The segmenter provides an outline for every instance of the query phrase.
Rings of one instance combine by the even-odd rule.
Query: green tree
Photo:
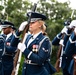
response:
[[[44,2],[47,0],[40,0],[40,6],[41,7],[37,8],[38,11],[47,15],[48,19],[46,22],[47,24],[47,32],[51,40],[53,39],[56,34],[60,32],[60,31],[63,27],[64,25],[64,21],[70,17],[71,15],[72,9],[68,6],[68,2],[62,3],[57,2],[59,1],[53,0],[49,0],[49,2]],[[52,35],[52,36],[51,37],[51,35]]]
[[[26,14],[29,9],[31,9],[31,4],[27,1],[29,0],[23,0],[25,1],[21,0],[12,0],[14,1],[10,0],[6,1],[8,0],[4,0],[4,9],[5,11],[4,16],[4,20],[6,20],[10,21],[14,23],[17,28],[21,23],[22,22],[26,20],[27,20],[27,15]]]

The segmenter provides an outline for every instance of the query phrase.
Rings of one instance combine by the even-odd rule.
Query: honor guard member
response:
[[[52,44],[55,45],[59,46],[59,49],[57,53],[57,60],[55,66],[55,67],[58,73],[59,71],[61,66],[60,65],[62,61],[62,55],[63,55],[62,51],[63,45],[64,37],[67,33],[67,29],[68,30],[66,26],[64,26],[64,27],[58,35],[57,33],[57,36],[53,39]],[[57,42],[56,43],[56,41],[57,41]],[[61,48],[61,46],[62,46],[62,47]]]
[[[60,44],[58,52],[57,52],[57,60],[55,65],[56,70],[59,71],[60,68],[60,66],[62,69],[63,70],[63,75],[66,75],[66,74],[69,75],[68,71],[67,71],[68,66],[67,65],[69,65],[69,64],[67,64],[67,62],[66,62],[66,57],[65,57],[64,52],[66,52],[64,51],[65,50],[65,47],[71,32],[71,30],[67,28],[69,26],[66,26],[63,28],[62,31],[60,32],[62,34],[60,39],[59,42],[57,42],[58,44]],[[57,38],[55,37],[55,40],[53,40],[53,44],[56,42]],[[55,45],[57,45],[56,43]],[[67,65],[66,64],[67,64]]]
[[[5,36],[0,34],[0,75],[4,75],[3,69],[2,56],[4,55],[5,49],[4,47],[5,43],[5,39],[6,37]],[[1,22],[0,25],[2,25]]]
[[[11,74],[13,67],[13,60],[15,53],[16,47],[12,47],[10,44],[12,37],[14,36],[12,32],[12,28],[14,27],[14,24],[10,22],[6,21],[2,22],[1,28],[2,26],[3,35],[7,36],[6,37],[5,42],[5,46],[4,46],[5,48],[5,52],[3,56],[2,57],[2,62],[4,71],[4,75],[11,75]]]
[[[44,20],[46,20],[46,16],[38,13],[29,12],[28,15],[32,14],[31,15],[31,20],[29,28],[29,31],[32,32],[33,37],[31,39],[31,35],[27,36],[27,42],[26,40],[25,44],[21,43],[18,44],[18,49],[20,49],[22,51],[26,58],[24,62],[26,62],[24,64],[23,71],[23,75],[48,75],[49,74],[48,70],[44,67],[44,65],[48,60],[50,56],[51,47],[50,40],[43,35],[42,32],[41,28],[44,23]],[[40,43],[43,39],[43,43],[40,44]],[[22,48],[24,49],[21,49]]]
[[[60,58],[60,66],[62,69],[63,75],[70,75],[69,71],[68,73],[68,68],[70,63],[70,59],[67,58],[65,54],[65,47],[68,45],[66,45],[69,38],[72,32],[72,29],[69,29],[67,25],[66,27],[64,27],[62,31],[60,31],[65,33],[63,38],[60,40],[60,45],[62,45],[62,48]]]
[[[49,62],[47,64],[51,65],[50,64],[50,63],[48,59],[50,58],[51,46],[49,38],[43,35],[41,27],[42,27],[42,26],[45,22],[44,21],[48,18],[46,16],[39,13],[33,12],[28,12],[28,17],[29,17],[31,13],[31,20],[29,26],[29,31],[33,33],[31,34],[29,34],[26,39],[25,43],[19,43],[18,45],[18,49],[24,54],[25,58],[24,65],[23,66],[22,75],[49,75],[49,70],[51,72],[52,71],[51,68],[53,67],[48,66],[48,68],[47,68],[44,66],[47,61]],[[18,33],[24,30],[24,26],[20,25],[19,29],[16,34],[16,36],[19,36],[20,33]]]
[[[69,74],[68,70],[71,60],[71,58],[68,58],[65,54],[65,49],[67,45],[67,43],[72,32],[72,29],[67,27],[66,26],[66,31],[65,29],[66,33],[64,37],[60,42],[61,46],[62,44],[62,49],[60,59],[61,57],[60,62],[61,60],[61,65],[60,65],[63,71],[63,75],[70,75],[70,72]],[[70,25],[69,24],[69,26],[70,26]],[[61,43],[61,41],[62,41],[62,42]]]
[[[70,25],[69,28],[73,28],[74,30],[69,38],[69,39],[65,48],[65,54],[70,61],[71,59],[70,63],[71,62],[69,66],[68,70],[70,74],[70,75],[76,75],[74,74],[73,74],[74,68],[74,61],[73,57],[76,53],[76,20],[73,20]]]
[[[72,30],[67,28],[66,35],[65,33],[64,37],[60,42],[62,41],[61,46],[62,44],[62,49],[60,58],[62,59],[60,59],[61,63],[61,67],[63,71],[63,75],[70,75],[68,71],[68,68],[71,60],[66,57],[65,52],[65,48],[67,45],[66,46],[68,39],[69,41],[69,38],[71,34]]]
[[[65,25],[64,27],[61,31],[61,32],[56,35],[52,41],[52,45],[57,46],[59,46],[59,49],[57,53],[57,59],[55,65],[55,69],[56,67],[57,72],[59,72],[60,68],[59,64],[60,66],[60,61],[61,57],[60,59],[62,49],[61,48],[60,42],[61,42],[63,37],[67,31],[67,29]]]

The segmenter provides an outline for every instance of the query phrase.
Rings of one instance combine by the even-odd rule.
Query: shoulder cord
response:
[[[39,44],[39,50],[42,44],[46,38],[49,39],[47,36],[43,38]],[[50,55],[52,54],[52,45],[50,41],[51,46],[51,50]]]
[[[39,44],[39,50],[41,46],[44,41],[47,37],[44,37]]]

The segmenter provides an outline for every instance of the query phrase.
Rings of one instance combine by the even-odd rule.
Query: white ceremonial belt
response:
[[[25,59],[25,61],[23,61],[27,64],[36,65],[39,65],[37,64],[32,62],[31,60]]]

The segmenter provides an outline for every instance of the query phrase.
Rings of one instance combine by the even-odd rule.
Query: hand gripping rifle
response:
[[[12,72],[11,75],[18,75],[18,72],[20,64],[22,53],[19,49],[18,49],[14,59],[14,67]],[[27,35],[26,33],[28,32],[30,20],[31,20],[31,16],[30,14],[28,21],[28,23],[24,30],[22,35],[22,39],[21,42],[24,43],[26,39]],[[35,12],[37,4],[35,2],[33,9],[32,7],[32,12]]]

